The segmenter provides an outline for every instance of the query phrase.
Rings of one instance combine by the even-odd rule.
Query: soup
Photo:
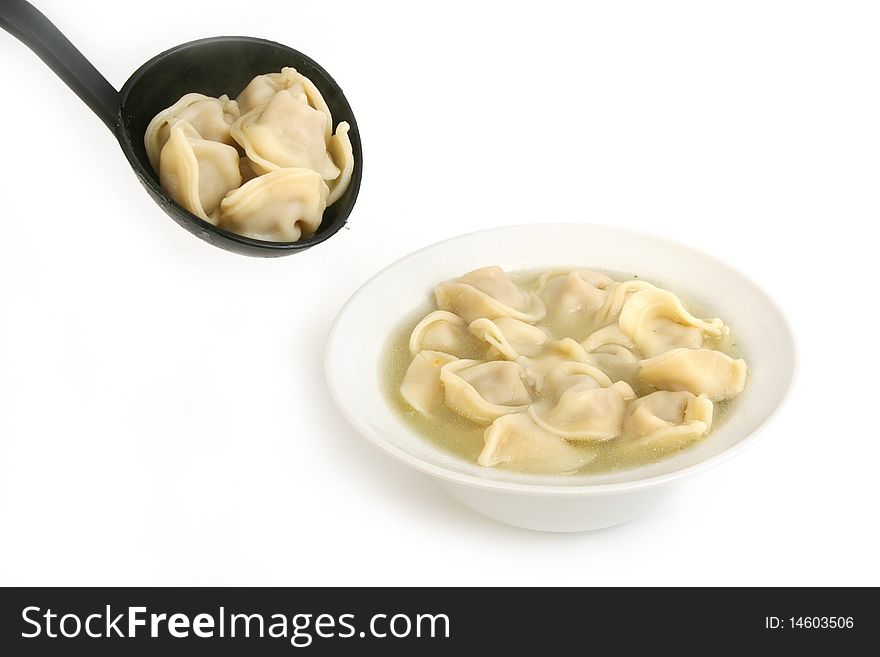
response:
[[[676,294],[637,278],[616,277],[586,269],[506,273],[497,267],[482,268],[436,286],[433,303],[409,316],[389,341],[384,358],[384,385],[395,408],[423,436],[464,459],[483,466],[546,474],[598,472],[633,467],[656,460],[706,438],[747,382],[747,363],[737,357],[730,329],[719,318],[703,319],[692,314]]]

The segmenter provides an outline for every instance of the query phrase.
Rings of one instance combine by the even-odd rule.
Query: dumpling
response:
[[[440,372],[443,365],[456,360],[454,356],[435,351],[423,350],[416,354],[405,375],[400,387],[400,392],[405,401],[414,409],[424,415],[432,415],[437,409],[442,408],[444,401],[443,387],[440,381]]]
[[[523,381],[523,371],[519,365],[510,361],[496,361],[482,362],[474,360],[456,360],[441,367],[440,379],[444,387],[446,404],[453,410],[462,416],[476,422],[488,424],[500,416],[525,410],[531,402],[529,393]]]
[[[159,161],[159,176],[161,185],[171,197],[187,210],[204,220],[216,223],[212,215],[226,195],[241,184],[238,153],[235,148],[218,142],[203,139],[187,121],[180,119],[171,124],[169,138],[161,150]]]
[[[493,320],[482,318],[472,321],[468,327],[469,332],[490,346],[502,357],[509,360],[515,360],[522,355],[527,356],[534,356],[538,354],[549,337],[545,331],[522,321],[509,317],[500,317]]]
[[[564,390],[555,403],[551,401],[537,403],[530,407],[528,412],[531,418],[543,429],[568,440],[604,441],[614,439],[621,434],[624,415],[628,402],[637,397],[629,385],[622,381],[616,382],[607,387],[597,387],[594,380],[576,384]]]
[[[589,353],[586,362],[591,364],[605,372],[614,381],[624,381],[641,394],[644,390],[651,389],[638,381],[639,363],[642,358],[638,353],[620,345],[608,344],[600,347]]]
[[[292,68],[286,67],[279,72],[255,76],[235,101],[224,95],[214,98],[198,93],[187,94],[153,118],[143,137],[148,157],[168,195],[197,216],[227,230],[249,237],[273,241],[295,241],[317,231],[325,208],[342,197],[351,184],[355,166],[349,123],[341,122],[333,134],[333,120],[329,107],[313,82]],[[292,174],[293,170],[310,170],[318,173],[320,184],[308,176]],[[229,146],[231,150],[209,147],[211,141]],[[283,170],[288,172],[265,180],[255,180]],[[235,154],[236,175],[231,172],[232,150]],[[267,199],[257,199],[257,193],[268,192]],[[169,145],[172,133],[176,135],[174,143]],[[173,130],[179,123],[185,127]]]
[[[613,382],[610,377],[601,370],[590,364],[582,362],[562,362],[555,367],[545,376],[544,387],[549,397],[557,399],[567,390],[575,386],[594,388],[610,387]]]
[[[285,67],[280,72],[258,75],[254,77],[236,98],[237,102],[242,113],[246,113],[269,102],[276,93],[283,90],[287,91],[297,100],[305,104],[310,104],[306,94],[302,76],[291,67]]]
[[[687,391],[697,395],[704,394],[713,400],[722,400],[738,395],[744,388],[747,375],[747,366],[743,359],[734,359],[721,352],[708,349],[695,349],[677,348],[640,362],[639,379],[661,390],[678,391]]]
[[[262,174],[282,168],[307,168],[317,171],[324,180],[335,180],[342,172],[333,162],[328,152],[325,134],[327,127],[327,116],[309,105],[299,101],[286,89],[274,94],[268,102],[247,112],[231,125],[231,135],[244,150],[255,172]]]
[[[292,242],[311,235],[320,227],[328,193],[327,186],[316,171],[299,168],[284,168],[256,178],[229,193],[222,201],[217,225],[232,232],[262,240]]]
[[[269,102],[276,93],[283,90],[287,91],[297,101],[308,105],[326,116],[325,139],[329,139],[332,126],[332,117],[329,109],[321,93],[311,81],[291,67],[285,67],[278,73],[272,73],[255,76],[236,99],[240,112],[244,114]]]
[[[686,391],[673,392],[665,391],[658,391],[633,401],[629,405],[624,423],[624,433],[636,446],[669,449],[686,445],[705,436],[711,430],[714,410],[712,401],[705,395],[696,396]]]
[[[603,346],[612,345],[622,346],[631,350],[635,348],[633,340],[622,331],[616,323],[607,326],[594,332],[585,340],[580,345],[589,353]]]
[[[256,173],[251,165],[250,160],[246,157],[240,157],[240,170],[242,178],[242,184],[246,183],[258,176],[259,174]]]
[[[494,266],[474,270],[457,279],[440,284],[434,289],[438,308],[456,313],[468,322],[481,318],[495,319],[501,317],[510,317],[531,323],[537,322],[544,317],[546,310],[537,295],[520,289],[500,267]]]
[[[454,314],[446,311],[434,311],[421,320],[413,330],[410,337],[409,346],[411,352],[416,353],[424,349],[443,352],[461,358],[474,358],[481,355],[485,350],[484,346],[468,330],[468,326],[461,318]]]
[[[692,349],[702,348],[704,334],[718,338],[723,334],[723,323],[717,318],[706,322],[692,315],[686,310],[677,296],[671,292],[655,288],[639,290],[627,300],[620,313],[619,320],[620,329],[629,337],[646,357],[652,357],[674,348],[682,347]]]
[[[644,358],[636,348],[632,340],[622,332],[618,324],[614,323],[591,334],[581,345],[587,353],[587,362],[597,367],[607,374],[614,381],[624,381],[634,388],[640,388],[637,378],[639,367],[639,361]]]
[[[219,98],[213,98],[197,93],[183,95],[175,104],[156,115],[149,124],[145,133],[145,146],[148,158],[154,170],[158,173],[161,149],[169,139],[171,124],[178,120],[186,120],[202,139],[221,142],[230,145],[235,143],[230,134],[230,126],[240,115],[238,104],[224,95]]]
[[[619,435],[626,403],[635,396],[631,388],[624,382],[615,383],[601,370],[587,363],[575,362],[563,362],[547,374],[544,381],[544,390],[548,398],[531,406],[528,413],[538,425],[554,434],[570,440],[608,440]]]
[[[334,163],[340,171],[339,177],[327,182],[330,189],[327,206],[330,206],[344,194],[350,183],[354,167],[354,158],[351,141],[349,137],[350,125],[343,121],[337,126],[335,134],[330,138],[327,149]]]
[[[592,317],[605,303],[609,290],[617,284],[609,277],[584,268],[566,273],[551,272],[541,276],[538,285],[541,297],[547,309],[547,318],[556,327],[559,332],[577,339],[584,338],[592,324]]]
[[[478,458],[479,465],[486,467],[506,466],[519,471],[547,474],[565,474],[577,471],[595,458],[594,454],[586,449],[568,444],[565,440],[538,427],[526,413],[515,413],[502,416],[494,421],[484,432],[484,447]]]
[[[603,304],[592,316],[590,327],[591,333],[617,321],[624,306],[631,296],[640,291],[655,288],[652,284],[638,280],[628,280],[616,284],[610,288]]]
[[[536,356],[521,356],[515,360],[523,367],[527,382],[539,392],[543,392],[545,376],[559,365],[569,361],[584,362],[587,358],[587,354],[577,342],[570,338],[563,338],[562,340],[546,343],[544,349]]]

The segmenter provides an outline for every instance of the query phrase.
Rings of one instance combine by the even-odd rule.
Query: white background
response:
[[[29,50],[0,32],[2,151],[0,171],[0,581],[4,584],[389,584],[880,584],[878,368],[878,181],[880,177],[880,13],[871,2],[382,3],[153,0],[149,3],[36,1],[117,87],[145,60],[176,43],[219,34],[248,34],[281,41],[316,57],[343,86],[360,122],[365,156],[362,193],[347,230],[304,254],[275,261],[243,258],[208,246],[179,228],[146,196],[106,128]],[[593,534],[555,535],[527,532],[487,521],[448,499],[430,480],[386,458],[357,435],[338,414],[325,388],[321,364],[325,335],[338,308],[365,279],[393,260],[426,244],[472,230],[518,222],[588,221],[647,230],[703,249],[745,271],[782,305],[798,337],[799,373],[787,405],[750,450],[685,484],[673,501],[652,516]]]

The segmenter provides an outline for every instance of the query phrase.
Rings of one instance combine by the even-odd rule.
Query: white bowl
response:
[[[405,257],[380,272],[361,287],[340,311],[328,338],[324,365],[329,388],[341,411],[358,431],[389,455],[433,477],[449,494],[478,512],[510,525],[545,531],[582,531],[615,525],[640,516],[657,504],[677,480],[708,468],[743,448],[782,403],[792,378],[795,358],[791,333],[780,311],[760,288],[733,268],[694,249],[649,235],[609,227],[584,224],[534,224],[487,230],[440,242]],[[498,265],[508,271],[556,267],[584,267],[631,274],[685,295],[690,301],[720,317],[732,327],[750,369],[748,385],[719,426],[705,440],[664,460],[638,468],[597,475],[532,475],[482,467],[447,452],[414,431],[391,406],[379,381],[383,371],[382,354],[390,335],[413,310],[426,305],[435,284],[486,265]]]

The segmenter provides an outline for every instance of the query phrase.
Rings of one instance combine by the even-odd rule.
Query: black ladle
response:
[[[351,108],[339,86],[323,68],[307,56],[282,44],[256,38],[227,36],[203,39],[183,44],[161,53],[141,66],[118,92],[45,16],[25,0],[0,0],[0,26],[26,44],[73,90],[112,131],[142,184],[163,210],[184,228],[209,243],[240,254],[263,257],[281,256],[299,252],[326,240],[342,228],[351,212],[359,192],[362,167],[362,153],[358,127]],[[146,154],[144,137],[147,125],[157,113],[173,104],[186,93],[197,92],[210,96],[228,95],[233,98],[256,75],[278,71],[290,65],[311,80],[321,92],[336,122],[349,122],[355,166],[350,185],[342,197],[326,209],[320,229],[312,236],[297,242],[271,242],[249,238],[218,228],[187,211],[164,192]]]

